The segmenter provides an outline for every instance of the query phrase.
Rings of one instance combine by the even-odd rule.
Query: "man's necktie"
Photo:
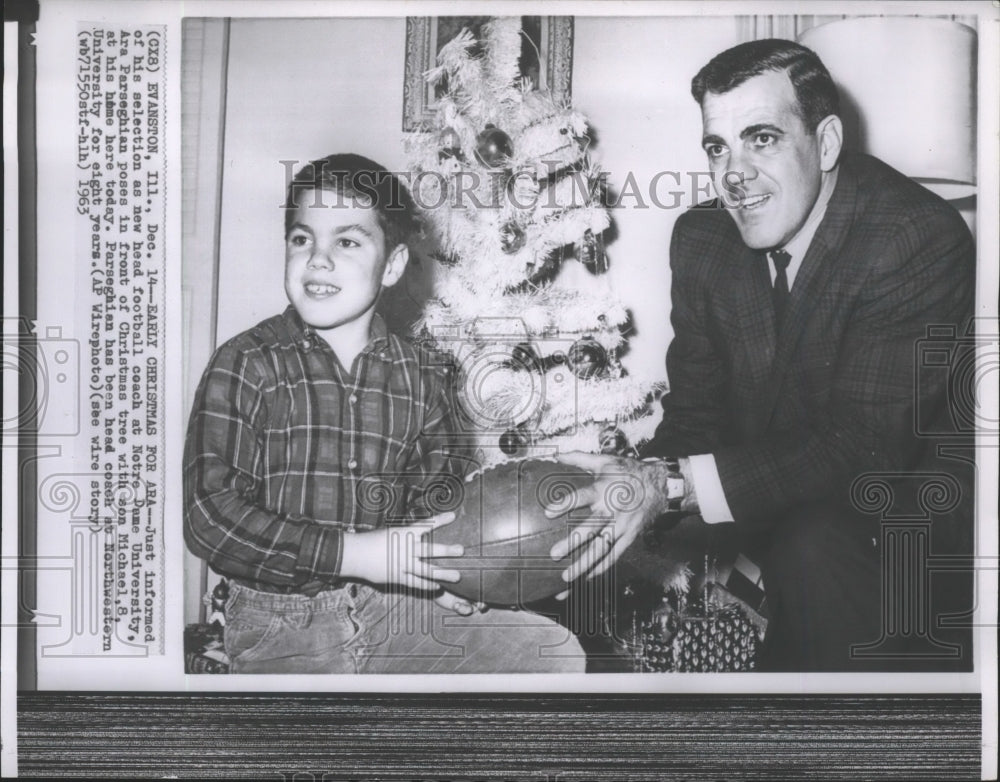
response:
[[[776,273],[772,292],[776,321],[776,329],[780,331],[790,296],[786,271],[791,259],[790,254],[784,250],[778,249],[770,252],[770,256],[775,266]]]

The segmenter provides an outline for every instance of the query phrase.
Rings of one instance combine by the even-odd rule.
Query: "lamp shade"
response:
[[[949,200],[971,196],[975,190],[976,150],[976,32],[967,26],[944,19],[912,17],[865,17],[836,21],[806,30],[799,37],[800,42],[818,54],[840,89],[843,115],[849,144],[853,131],[855,148],[875,156]]]

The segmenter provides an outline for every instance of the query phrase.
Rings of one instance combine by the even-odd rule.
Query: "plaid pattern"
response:
[[[689,211],[678,220],[671,244],[673,339],[666,358],[671,392],[663,398],[664,417],[645,453],[652,455],[714,453],[725,494],[736,521],[768,522],[797,503],[824,499],[847,506],[850,483],[863,472],[913,470],[933,443],[915,436],[913,410],[917,393],[922,404],[946,406],[946,377],[921,372],[914,358],[929,325],[950,324],[963,336],[974,303],[975,257],[973,241],[961,217],[943,201],[879,161],[868,156],[845,156],[833,196],[792,287],[781,334],[776,334],[766,255],[746,248],[729,214],[713,205]]]
[[[215,353],[198,387],[188,431],[184,463],[185,535],[189,548],[219,572],[259,591],[313,594],[335,583],[340,569],[343,532],[368,530],[426,513],[430,488],[452,486],[457,479],[445,442],[453,428],[446,383],[447,369],[441,361],[387,331],[382,319],[375,318],[374,337],[348,373],[327,344],[290,307],[283,314],[271,318],[226,343]]]

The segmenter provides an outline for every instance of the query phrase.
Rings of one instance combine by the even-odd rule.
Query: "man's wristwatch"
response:
[[[650,457],[643,461],[662,462],[667,468],[667,512],[674,513],[680,512],[686,492],[686,483],[683,475],[680,470],[679,459],[675,457]]]

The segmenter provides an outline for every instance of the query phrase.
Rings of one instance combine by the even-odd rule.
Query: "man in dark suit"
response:
[[[691,91],[703,110],[703,141],[719,200],[691,209],[677,221],[671,244],[673,340],[666,355],[670,393],[663,398],[663,418],[641,461],[576,453],[563,458],[594,472],[598,480],[579,502],[614,516],[614,521],[584,542],[566,539],[552,550],[554,559],[575,551],[566,579],[602,574],[654,519],[665,514],[695,514],[745,540],[761,561],[770,618],[759,670],[855,670],[923,667],[902,647],[891,659],[865,658],[851,651],[884,636],[882,520],[852,497],[852,487],[869,474],[891,475],[893,480],[945,470],[965,492],[961,511],[934,521],[935,552],[961,550],[971,540],[971,482],[964,467],[938,459],[934,441],[922,437],[914,418],[915,405],[948,415],[947,373],[923,377],[916,351],[929,326],[950,327],[963,336],[974,302],[974,244],[961,216],[939,198],[873,157],[843,153],[837,89],[815,53],[789,41],[767,40],[742,44],[717,56],[694,78]],[[623,470],[643,482],[642,503],[628,509],[611,509],[610,486]],[[969,668],[969,648],[951,666]]]

